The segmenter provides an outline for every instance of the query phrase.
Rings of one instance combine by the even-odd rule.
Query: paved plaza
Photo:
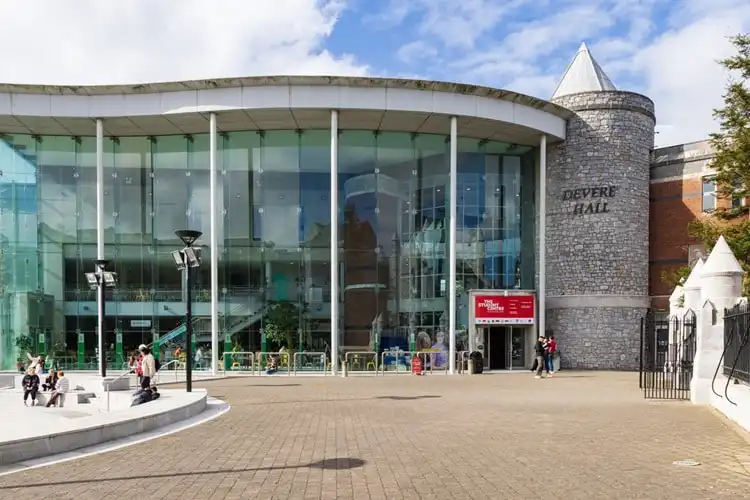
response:
[[[141,497],[152,499],[493,499],[680,499],[747,498],[750,485],[750,446],[747,439],[711,410],[686,403],[645,401],[637,388],[637,373],[563,372],[549,380],[535,380],[528,372],[455,377],[431,376],[349,377],[251,377],[202,382],[212,396],[229,401],[233,410],[211,422],[136,446],[0,478],[0,499],[116,499]],[[684,459],[697,460],[700,467],[677,467],[672,462]]]

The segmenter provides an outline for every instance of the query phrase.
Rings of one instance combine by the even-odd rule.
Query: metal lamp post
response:
[[[192,296],[191,291],[192,285],[191,274],[191,269],[201,266],[201,251],[200,247],[193,247],[193,244],[202,236],[202,232],[193,230],[179,230],[174,232],[186,247],[180,250],[176,250],[171,253],[175,264],[178,270],[184,272],[184,284],[185,288],[183,292],[186,308],[185,320],[186,334],[186,391],[192,393],[192,365],[193,361],[192,344]]]
[[[98,294],[98,311],[97,315],[98,335],[99,366],[100,376],[106,377],[106,345],[105,338],[106,334],[105,327],[105,318],[106,288],[116,286],[117,282],[117,274],[105,270],[110,261],[103,259],[94,259],[95,272],[85,274],[89,285],[92,290],[97,290]]]

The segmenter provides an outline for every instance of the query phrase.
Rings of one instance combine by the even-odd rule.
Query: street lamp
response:
[[[98,318],[97,316],[98,332],[99,370],[102,377],[106,377],[105,326],[105,306],[106,298],[105,289],[108,287],[115,287],[117,283],[117,274],[105,270],[110,261],[102,259],[94,259],[95,272],[85,273],[87,281],[91,289],[98,291]]]
[[[191,269],[201,266],[201,251],[200,247],[193,247],[193,244],[202,236],[202,232],[193,230],[179,230],[174,232],[180,240],[184,243],[185,248],[171,252],[172,257],[178,271],[184,272],[184,282],[185,286],[184,297],[186,304],[185,324],[186,330],[186,392],[192,392],[192,364],[193,360],[192,345],[192,322]]]

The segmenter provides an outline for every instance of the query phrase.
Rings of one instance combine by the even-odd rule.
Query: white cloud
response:
[[[413,19],[416,23],[409,27],[414,35],[425,38],[434,38],[447,48],[471,49],[478,39],[497,26],[504,16],[524,5],[532,3],[532,0],[407,0],[377,0],[383,2],[384,7],[376,14],[367,18],[382,28],[392,28]]]
[[[564,8],[556,10],[544,17],[538,17],[531,21],[514,26],[512,31],[505,29],[503,38],[496,44],[489,48],[456,60],[454,66],[467,74],[470,80],[475,80],[479,83],[503,86],[515,91],[530,93],[542,98],[549,98],[566,65],[581,41],[600,36],[615,23],[615,15],[600,2],[583,3],[567,2]],[[550,63],[559,57],[560,47],[571,47],[571,52],[564,55],[564,62],[558,65]]]
[[[436,57],[446,61],[434,70],[440,78],[507,88],[544,98],[549,97],[580,42],[587,41],[594,56],[620,89],[643,93],[655,100],[657,120],[657,145],[666,145],[703,139],[718,128],[712,111],[721,105],[727,75],[717,61],[733,52],[728,36],[750,31],[750,4],[745,0],[559,0],[531,4],[522,1],[482,0],[459,2],[435,0],[425,4],[426,0],[412,0],[412,12],[422,9],[415,30],[419,38],[407,47],[421,47],[429,41],[438,46]],[[475,30],[471,30],[469,21],[477,23]]]
[[[323,44],[330,35],[344,7],[344,0],[226,0],[209,2],[205,0],[138,0],[116,1],[88,0],[0,0],[0,45],[6,50],[0,79],[4,82],[60,84],[106,84],[278,74],[319,74],[358,75],[366,73],[367,68],[350,55],[337,56],[323,49]]]
[[[402,44],[390,60],[378,64],[390,73],[497,86],[548,98],[581,40],[588,42],[595,57],[619,88],[643,93],[655,100],[661,145],[701,139],[717,128],[711,111],[720,105],[727,76],[715,61],[731,53],[728,36],[750,30],[750,4],[745,0],[396,0],[358,1],[361,8],[385,7],[378,13],[364,15],[364,25],[393,30],[387,35]],[[0,43],[5,49],[0,81],[15,83],[77,84],[111,84],[277,74],[315,74],[360,75],[371,72],[366,62],[352,55],[332,53],[324,48],[349,0],[159,0],[104,1],[100,0],[0,0]],[[407,69],[388,67],[395,60],[408,65]]]
[[[407,44],[400,47],[395,56],[401,61],[408,64],[414,63],[422,59],[436,57],[438,54],[437,49],[431,44],[423,40],[419,40]]]
[[[664,33],[636,53],[631,59],[633,72],[641,74],[644,80],[643,88],[638,90],[652,98],[655,102],[659,134],[656,138],[657,147],[704,139],[718,128],[712,110],[723,105],[722,97],[729,75],[716,61],[732,54],[733,48],[728,37],[750,29],[750,6],[729,5],[725,10],[704,11],[701,16],[682,26]]]

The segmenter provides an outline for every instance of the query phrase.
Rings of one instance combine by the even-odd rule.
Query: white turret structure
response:
[[[744,272],[723,236],[720,236],[701,270],[701,294],[703,301],[710,300],[717,309],[732,307],[742,295],[742,285]]]
[[[698,279],[691,281],[696,273],[697,264],[684,286],[686,295],[686,307],[689,300],[692,305],[696,291],[700,293],[700,304],[698,308],[696,349],[693,364],[693,371],[690,388],[692,402],[700,404],[715,403],[712,386],[716,375],[721,373],[720,365],[724,348],[724,325],[723,310],[735,306],[742,298],[742,284],[745,273],[722,235],[717,241],[708,257],[701,267]]]
[[[688,310],[692,310],[697,313],[701,308],[703,304],[701,288],[703,283],[701,281],[704,264],[704,260],[699,258],[693,268],[690,274],[682,287],[684,295],[683,308]]]
[[[677,285],[674,290],[669,299],[670,308],[669,309],[669,354],[667,362],[668,368],[676,358],[676,353],[675,348],[680,341],[680,336],[681,330],[680,326],[684,321],[687,309],[684,307],[685,297],[683,286]]]
[[[681,316],[681,314],[684,310],[685,293],[682,285],[678,284],[673,291],[669,298],[670,312],[670,316]]]

